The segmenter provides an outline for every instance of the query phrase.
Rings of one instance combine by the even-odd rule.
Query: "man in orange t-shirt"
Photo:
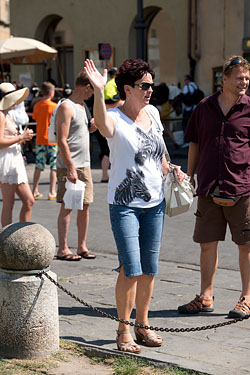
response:
[[[34,173],[33,182],[33,195],[35,199],[42,198],[43,195],[39,193],[38,186],[41,172],[45,169],[46,162],[48,158],[50,168],[50,188],[48,196],[49,200],[56,200],[56,167],[57,145],[54,143],[48,143],[48,129],[51,115],[57,104],[52,101],[55,91],[55,86],[49,82],[44,82],[41,87],[42,99],[34,106],[32,118],[37,122],[36,131],[36,165]]]

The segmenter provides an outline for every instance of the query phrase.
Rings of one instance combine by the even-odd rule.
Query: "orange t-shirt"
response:
[[[32,118],[36,121],[37,125],[36,126],[36,144],[41,145],[54,145],[57,143],[49,143],[48,140],[48,129],[51,115],[57,104],[50,100],[41,100],[34,106]]]

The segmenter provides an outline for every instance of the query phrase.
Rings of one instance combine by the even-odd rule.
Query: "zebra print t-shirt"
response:
[[[134,207],[152,207],[161,203],[164,198],[163,189],[162,160],[165,148],[162,132],[163,128],[159,126],[160,121],[159,112],[155,107],[148,105],[145,108],[151,118],[152,124],[146,132],[136,125],[133,121],[120,111],[119,107],[108,110],[108,115],[113,118],[115,125],[115,131],[113,137],[107,139],[110,150],[110,157],[111,167],[108,188],[108,203],[112,204],[123,205]]]

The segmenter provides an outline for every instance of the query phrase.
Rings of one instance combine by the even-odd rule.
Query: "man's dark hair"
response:
[[[75,83],[75,86],[86,86],[84,85],[90,84],[90,82],[88,78],[86,73],[83,71],[82,71],[77,75]]]
[[[185,80],[193,81],[193,77],[191,75],[187,74],[188,75],[185,75],[184,79],[185,77]]]

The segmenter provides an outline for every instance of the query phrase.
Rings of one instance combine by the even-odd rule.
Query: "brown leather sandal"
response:
[[[146,332],[142,329],[144,328],[136,327],[134,327],[134,330],[137,341],[142,342],[144,342],[146,346],[152,347],[156,347],[161,346],[163,341],[162,337],[158,335],[154,332],[152,331]],[[136,323],[144,326],[148,326],[149,325],[148,322],[136,322]]]
[[[128,342],[119,342],[119,336],[123,334],[127,334],[130,333],[130,330],[118,331],[117,329],[117,334],[116,341],[118,350],[121,351],[128,352],[136,354],[140,353],[141,349],[136,343],[132,340]]]
[[[85,259],[94,259],[96,258],[95,254],[94,254],[88,250],[87,250],[85,251],[84,251],[80,253],[78,253],[79,256]]]

